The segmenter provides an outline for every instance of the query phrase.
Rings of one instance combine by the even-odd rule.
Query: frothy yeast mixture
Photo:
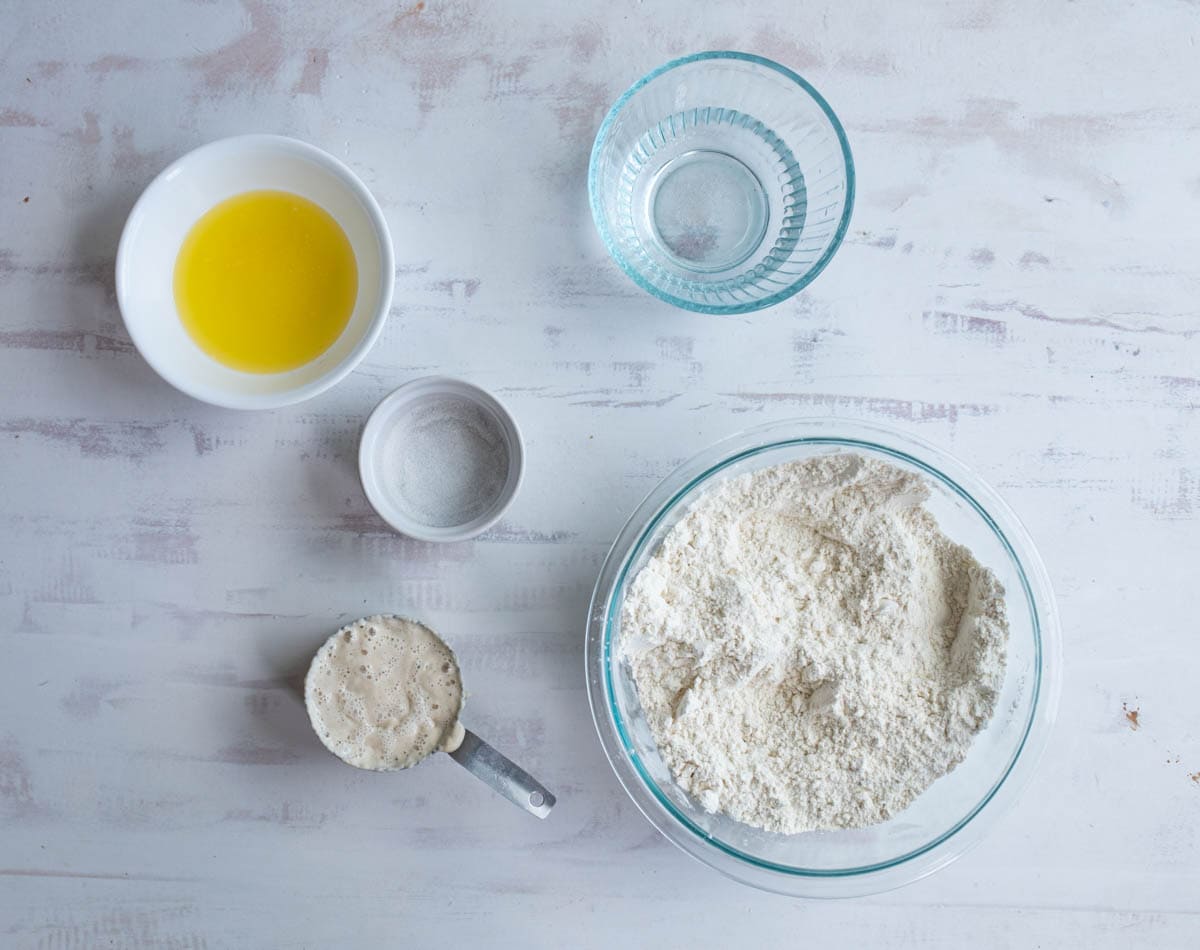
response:
[[[329,750],[349,764],[371,770],[395,770],[410,767],[442,747],[450,752],[462,742],[463,729],[457,721],[463,705],[461,677],[454,653],[432,630],[416,622],[393,616],[376,615],[356,621],[335,633],[315,655],[304,685],[306,705],[313,728]]]

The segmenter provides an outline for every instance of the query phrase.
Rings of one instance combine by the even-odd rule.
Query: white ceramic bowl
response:
[[[523,477],[524,453],[521,435],[513,416],[490,393],[470,383],[444,376],[429,376],[412,381],[398,388],[382,400],[368,419],[360,438],[359,459],[360,478],[366,496],[377,513],[397,531],[415,539],[434,542],[456,542],[470,539],[484,532],[498,520],[517,494]],[[411,412],[441,399],[467,401],[482,410],[494,423],[506,446],[508,463],[503,484],[487,507],[459,523],[450,525],[432,525],[421,520],[418,513],[409,509],[392,473],[406,449],[403,438],[403,422]]]
[[[116,259],[116,290],[120,309],[130,336],[144,358],[159,375],[182,392],[214,405],[239,409],[268,409],[299,402],[321,393],[345,377],[366,354],[380,334],[389,312],[394,282],[394,258],[390,234],[380,207],[359,178],[340,161],[312,145],[276,135],[247,135],[220,140],[198,148],[174,162],[149,185],[128,216]],[[319,205],[335,218],[351,243],[358,269],[358,294],[350,320],[338,340],[316,360],[288,372],[269,374],[246,373],[224,366],[205,354],[186,332],[176,309],[173,286],[174,267],[182,242],[196,221],[216,204],[235,195],[261,189],[290,191]]]

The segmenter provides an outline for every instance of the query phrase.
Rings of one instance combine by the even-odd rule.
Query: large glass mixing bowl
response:
[[[670,474],[640,505],[618,536],[602,568],[591,603],[586,644],[586,668],[590,705],[599,737],[619,781],[646,817],[666,838],[696,858],[735,879],[768,890],[799,896],[836,897],[878,892],[906,884],[945,866],[978,841],[1027,784],[1054,720],[1060,685],[1060,629],[1047,572],[1025,528],[1000,497],[958,460],[914,437],[876,426],[837,420],[794,420],[751,429],[715,444]],[[967,546],[1004,584],[1010,631],[1006,676],[993,719],[974,741],[965,760],[889,821],[863,829],[785,835],[763,831],[706,811],[676,785],[658,753],[628,666],[619,656],[622,603],[632,579],[698,497],[715,484],[751,470],[829,453],[855,453],[922,474],[932,490],[927,506],[949,538]]]

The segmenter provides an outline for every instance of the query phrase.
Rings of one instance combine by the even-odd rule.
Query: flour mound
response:
[[[1002,585],[966,548],[949,540],[923,505],[930,493],[923,478],[888,464],[854,455],[829,455],[746,473],[708,491],[677,524],[635,579],[623,606],[621,645],[659,751],[678,784],[706,809],[763,829],[785,833],[862,827],[888,820],[964,759],[973,738],[990,721],[1004,678],[1008,629]]]

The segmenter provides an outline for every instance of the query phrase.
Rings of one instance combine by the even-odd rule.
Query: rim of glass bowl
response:
[[[738,881],[792,896],[844,897],[875,893],[913,882],[949,864],[978,842],[1016,799],[1035,770],[1055,717],[1061,685],[1061,637],[1055,601],[1046,569],[1025,526],[998,494],[954,456],[912,435],[872,424],[828,418],[786,420],[750,428],[713,444],[673,471],[644,499],[621,530],[603,564],[590,604],[585,654],[589,701],[598,736],[617,779],[645,817],[670,841],[695,858]],[[976,511],[1008,552],[1021,583],[1034,634],[1036,664],[1033,701],[1023,735],[1003,774],[966,816],[925,845],[887,861],[859,867],[809,870],[762,860],[717,840],[680,813],[649,776],[630,742],[615,702],[611,673],[612,650],[611,633],[631,567],[664,517],[706,481],[735,463],[785,446],[822,445],[871,451],[911,465],[945,485]]]
[[[600,126],[591,151],[588,176],[589,201],[595,224],[610,255],[627,275],[641,288],[664,302],[695,312],[727,315],[748,313],[776,305],[802,290],[823,271],[839,248],[848,229],[855,198],[855,168],[848,140],[839,119],[819,92],[796,72],[770,59],[754,54],[730,50],[712,50],[693,54],[672,60],[658,67],[638,80],[617,99]],[[668,71],[696,62],[714,59],[740,60],[771,69],[791,80],[815,102],[828,118],[840,143],[846,172],[846,197],[840,221],[830,246],[812,267],[791,285],[761,300],[735,305],[711,305],[694,302],[668,293],[647,280],[625,257],[612,237],[604,218],[598,193],[598,157],[612,124],[627,102],[642,88]]]

